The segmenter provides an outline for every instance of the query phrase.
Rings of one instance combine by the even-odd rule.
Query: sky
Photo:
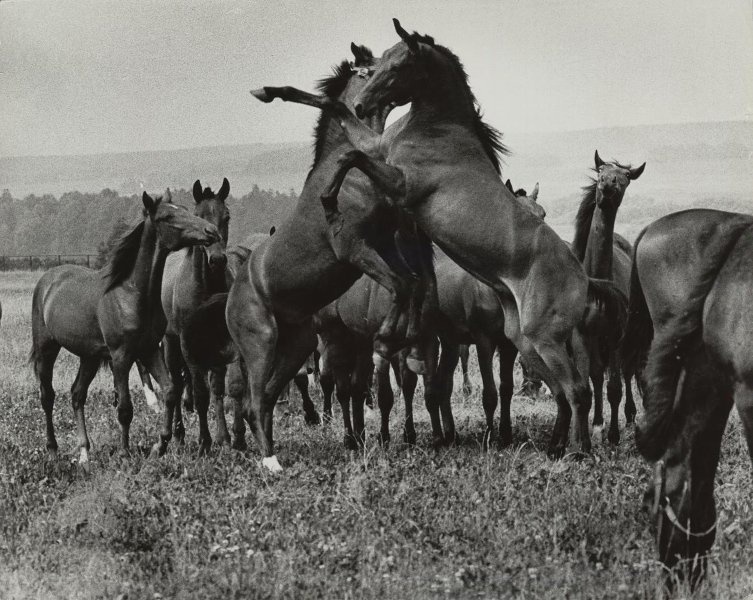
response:
[[[398,16],[406,29],[429,34],[460,56],[487,121],[504,131],[561,131],[640,124],[753,119],[753,4],[750,0],[700,1],[694,0],[606,2],[602,0],[393,1],[329,0],[160,1],[0,0],[0,156],[48,155],[170,149],[212,145],[309,141],[316,113],[312,108],[279,103],[264,105],[252,99],[248,90],[265,85],[294,85],[311,91],[316,80],[328,74],[332,65],[349,56],[350,42],[364,43],[379,54],[398,40],[390,19]]]

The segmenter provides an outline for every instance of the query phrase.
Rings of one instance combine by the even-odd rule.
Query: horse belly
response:
[[[43,313],[45,325],[56,341],[67,350],[79,356],[107,355],[107,349],[97,319],[95,303],[91,296],[71,286],[67,286],[53,291],[46,299]]]

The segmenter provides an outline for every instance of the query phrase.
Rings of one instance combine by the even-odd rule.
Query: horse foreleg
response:
[[[245,368],[241,359],[239,358],[228,365],[226,373],[228,395],[232,398],[233,406],[233,437],[232,448],[241,451],[246,450],[247,446],[245,439],[245,422],[243,416],[243,398],[247,385]]]
[[[476,339],[476,343],[477,355],[480,373],[482,380],[482,404],[486,419],[486,428],[482,445],[484,449],[488,449],[494,437],[495,430],[494,423],[494,417],[498,402],[497,392],[493,374],[493,358],[495,347],[492,340],[480,334]],[[444,344],[443,346],[443,356],[444,354]]]
[[[34,371],[38,379],[40,388],[40,399],[45,415],[47,442],[46,446],[51,459],[57,459],[58,446],[54,431],[53,413],[55,394],[53,383],[53,370],[55,362],[61,347],[53,339],[49,338],[43,342],[39,342],[34,338]]]
[[[442,344],[441,357],[439,353],[439,337],[433,336],[425,342],[424,354],[427,361],[427,368],[424,377],[425,403],[432,418],[434,445],[441,443],[446,446],[454,444],[456,440],[456,433],[451,403],[451,399],[453,387],[454,372],[459,360],[457,344],[451,342],[446,345]],[[441,417],[441,428],[437,429],[434,425],[434,415],[435,410]]]
[[[209,374],[210,392],[210,402],[213,406],[215,411],[216,429],[216,434],[217,442],[221,445],[229,445],[231,441],[227,426],[225,414],[225,383],[227,368],[223,366],[211,369]]]
[[[738,384],[735,393],[734,399],[745,431],[747,444],[751,461],[753,464],[753,388],[743,384]]]
[[[389,369],[377,371],[377,401],[380,412],[381,421],[381,425],[379,437],[379,442],[384,445],[388,444],[391,438],[389,426],[390,414],[394,404],[394,395],[391,384]],[[393,357],[392,362],[393,368],[399,369],[399,361]]]
[[[403,438],[405,443],[414,445],[416,441],[416,434],[413,413],[413,402],[418,379],[416,374],[409,369],[406,364],[404,358],[408,351],[401,351],[399,359],[400,385],[404,403],[404,411]],[[435,432],[435,440],[439,445],[443,439],[442,434],[441,422],[438,411],[435,413],[431,413],[432,423],[432,427]]]
[[[468,367],[469,369],[469,359],[470,349],[469,345],[463,344],[459,346],[459,354],[463,379],[463,384],[462,388],[464,396],[470,396],[473,391],[473,386],[469,376]]]
[[[610,405],[610,425],[608,433],[608,441],[613,444],[618,444],[620,440],[619,423],[619,408],[622,397],[622,387],[621,374],[619,362],[615,351],[610,352],[610,362],[608,371],[607,394],[608,401]]]
[[[173,426],[175,422],[175,435],[179,442],[183,441],[185,434],[185,428],[182,421],[182,417],[176,419],[176,409],[179,405],[184,386],[183,371],[183,358],[180,348],[178,336],[166,335],[163,340],[164,350],[164,358],[159,350],[145,360],[148,371],[153,375],[162,389],[164,396],[164,402],[162,424],[159,441],[153,445],[151,453],[156,456],[160,456],[164,454],[173,434]]]
[[[499,354],[499,374],[500,380],[499,387],[500,409],[499,438],[499,445],[503,447],[512,444],[512,430],[510,409],[514,386],[514,382],[513,373],[515,360],[518,354],[518,350],[511,341],[506,338],[498,344]]]
[[[621,370],[621,374],[623,378],[625,387],[625,402],[624,411],[627,425],[633,424],[635,422],[636,408],[633,395],[632,384],[633,375]]]
[[[117,414],[121,429],[121,443],[122,453],[126,455],[130,455],[130,427],[133,417],[133,408],[130,395],[129,382],[129,374],[135,358],[126,349],[120,349],[114,353],[111,349],[112,361],[112,369],[115,387],[118,398]]]
[[[318,413],[309,393],[309,383],[307,369],[303,368],[295,375],[293,380],[301,396],[305,423],[309,425],[319,425],[321,421]]]

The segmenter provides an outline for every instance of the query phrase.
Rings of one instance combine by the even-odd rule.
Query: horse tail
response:
[[[198,364],[207,368],[223,366],[234,360],[236,354],[235,346],[228,329],[225,316],[225,310],[228,299],[228,292],[215,294],[199,305],[186,323],[183,334],[187,354]]]
[[[42,352],[40,344],[41,339],[42,329],[44,327],[40,287],[38,284],[34,289],[32,301],[32,313],[31,317],[32,325],[32,343],[28,358],[28,362],[32,365],[35,375],[39,377],[38,366],[42,357]]]
[[[595,305],[599,313],[601,313],[608,323],[614,326],[614,339],[618,340],[622,338],[625,326],[627,311],[627,299],[623,292],[610,280],[592,278],[588,278],[588,305],[591,306]],[[587,324],[589,319],[585,319]],[[590,311],[587,307],[586,312]]]
[[[745,229],[751,226],[750,220],[731,224],[729,228],[718,233],[705,250],[698,277],[682,310],[670,319],[653,341],[648,358],[645,376],[648,394],[644,426],[636,431],[636,441],[639,451],[647,460],[658,460],[664,452],[671,437],[675,412],[681,410],[681,405],[675,406],[675,398],[686,358],[702,345],[703,311],[706,298],[716,280],[718,273]],[[678,402],[684,401],[681,394]]]
[[[653,324],[639,276],[637,265],[637,252],[639,244],[646,231],[645,227],[637,237],[632,254],[627,323],[625,334],[621,342],[620,354],[623,372],[631,375],[636,374],[644,367],[645,361],[653,336]]]

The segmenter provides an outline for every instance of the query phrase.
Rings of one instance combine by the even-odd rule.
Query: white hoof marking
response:
[[[148,386],[144,386],[143,389],[147,404],[150,409],[155,412],[160,412],[160,403],[156,394]]]
[[[274,454],[273,456],[262,458],[262,466],[269,471],[273,473],[281,473],[283,470],[276,456]]]

